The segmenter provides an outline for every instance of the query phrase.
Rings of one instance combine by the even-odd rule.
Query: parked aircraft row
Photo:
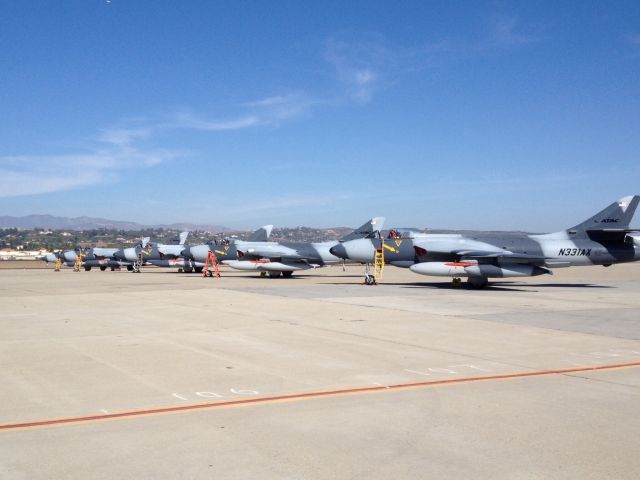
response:
[[[601,265],[606,267],[613,264],[640,260],[640,231],[629,228],[640,199],[640,195],[624,197],[608,206],[595,215],[573,227],[553,233],[532,235],[516,232],[476,232],[437,234],[392,229],[386,239],[380,234],[385,219],[377,216],[339,241],[311,243],[268,242],[272,226],[260,227],[247,241],[237,240],[197,245],[185,244],[186,232],[182,235],[180,245],[152,245],[146,238],[136,247],[121,249],[92,249],[84,261],[85,270],[98,265],[101,269],[123,267],[133,270],[138,260],[154,265],[179,267],[187,271],[202,271],[209,252],[213,252],[218,262],[239,270],[266,271],[271,276],[290,276],[294,271],[320,267],[349,260],[370,265],[376,261],[410,270],[421,275],[453,277],[455,283],[465,276],[471,288],[484,288],[490,278],[524,277],[551,274],[553,269],[574,266]],[[70,251],[57,254],[67,264],[75,263],[77,252]],[[366,283],[375,283],[374,277],[368,273],[365,278]],[[49,256],[47,261],[55,261],[55,257]]]
[[[186,244],[187,232],[182,232],[179,245],[152,244],[147,237],[134,247],[122,248],[93,248],[84,254],[83,264],[85,271],[97,266],[102,270],[125,267],[129,270],[137,270],[143,263],[163,267],[177,267],[189,272],[202,272],[210,252],[214,254],[218,263],[222,263],[239,270],[268,272],[271,277],[280,276],[289,277],[295,271],[321,267],[342,262],[342,259],[330,253],[330,249],[341,242],[370,237],[379,237],[385,219],[377,216],[338,241],[300,243],[290,242],[268,242],[273,225],[262,226],[252,234],[248,240],[228,240],[206,244],[192,245]],[[79,255],[83,255],[78,249],[45,256],[45,261],[54,262],[59,259],[69,266],[75,265]]]

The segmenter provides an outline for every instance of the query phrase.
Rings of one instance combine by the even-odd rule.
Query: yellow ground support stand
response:
[[[53,270],[57,272],[61,271],[61,268],[63,263],[61,259],[60,258],[56,258],[55,265],[55,270]]]
[[[384,267],[385,263],[384,256],[384,239],[380,249],[376,249],[374,257],[373,270],[373,274],[370,273],[370,264],[367,263],[365,266],[365,278],[364,283],[367,285],[376,285],[379,280],[381,280]]]
[[[76,272],[80,272],[81,270],[82,264],[84,257],[82,254],[78,253],[76,257],[76,258],[73,271]]]
[[[383,278],[382,277],[385,263],[384,258],[384,245],[380,249],[376,250],[374,261],[374,275],[377,281]]]

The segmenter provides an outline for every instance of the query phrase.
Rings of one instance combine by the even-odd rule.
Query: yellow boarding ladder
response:
[[[381,248],[376,250],[374,260],[374,276],[376,280],[381,280],[383,271],[385,263],[384,258],[384,240],[382,240]]]

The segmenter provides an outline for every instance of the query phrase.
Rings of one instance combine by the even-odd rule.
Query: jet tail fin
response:
[[[616,230],[624,230],[629,228],[629,225],[634,215],[640,199],[639,195],[624,197],[613,203],[595,215],[583,222],[567,230],[571,233]]]
[[[185,232],[181,232],[179,236],[179,245],[184,245],[189,234],[189,231],[183,231]]]
[[[248,241],[255,242],[267,242],[271,234],[272,228],[273,230],[273,225],[266,225],[259,228],[250,235]]]
[[[362,238],[371,238],[379,234],[383,226],[385,221],[385,217],[374,217],[367,222],[361,226],[355,229],[354,231],[340,239],[341,242]]]

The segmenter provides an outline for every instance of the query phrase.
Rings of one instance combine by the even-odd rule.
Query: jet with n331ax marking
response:
[[[640,200],[640,195],[624,197],[608,206],[589,219],[569,229],[547,234],[528,234],[517,232],[475,232],[434,234],[426,233],[414,238],[361,239],[345,242],[332,248],[331,253],[341,258],[367,263],[374,263],[376,250],[383,250],[385,263],[410,269],[414,272],[423,275],[452,277],[456,279],[467,276],[469,286],[473,288],[484,288],[490,278],[522,277],[552,274],[552,269],[572,266],[609,265],[640,260],[640,231],[629,226]]]

